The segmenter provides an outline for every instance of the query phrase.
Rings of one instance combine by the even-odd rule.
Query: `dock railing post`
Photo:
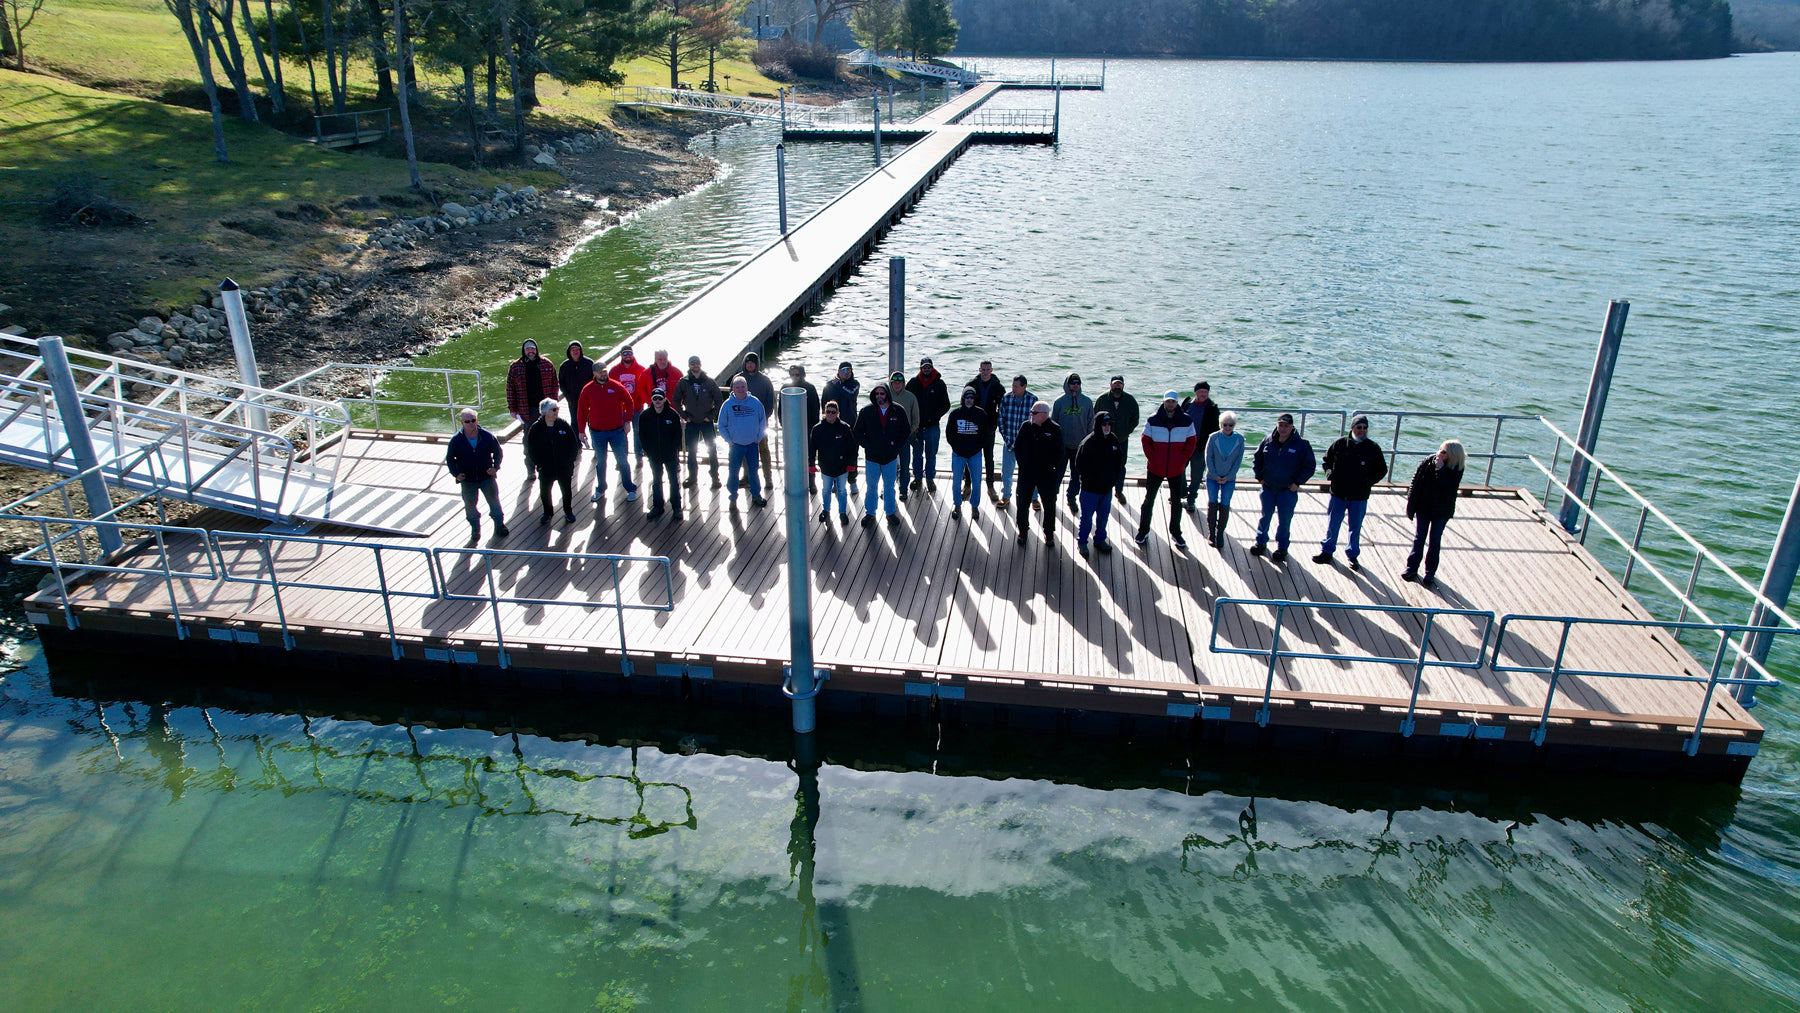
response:
[[[1777,606],[1785,608],[1800,570],[1800,479],[1797,479],[1758,591],[1763,597]],[[1749,657],[1759,664],[1766,662],[1773,640],[1772,635],[1763,631],[1746,635],[1744,647]],[[1747,625],[1773,627],[1777,625],[1768,608],[1759,601],[1752,608]],[[1755,686],[1751,685],[1737,685],[1733,687],[1733,696],[1746,707],[1755,705]],[[1748,660],[1740,656],[1734,666],[1733,678],[1750,678],[1753,674]]]
[[[872,98],[873,110],[873,134],[875,160],[878,168],[882,161],[881,126],[881,112],[879,95]]]
[[[793,731],[797,734],[811,733],[817,728],[814,701],[820,685],[813,663],[810,575],[806,554],[808,509],[806,391],[799,387],[785,387],[781,392],[784,503],[787,550],[791,657],[783,687],[792,704]]]
[[[785,144],[777,143],[776,148],[776,158],[780,233],[784,238],[788,233],[787,207],[785,175]]]
[[[1628,300],[1611,300],[1592,374],[1577,439],[1580,448],[1591,455],[1594,451],[1630,305]],[[1560,521],[1565,530],[1574,533],[1581,527],[1581,512],[1578,502],[1586,488],[1590,463],[1580,454],[1573,454],[1567,484],[1574,496],[1564,498],[1560,513]]]
[[[888,375],[905,370],[905,257],[891,257],[889,261],[889,329],[888,342],[889,358]]]
[[[894,84],[890,81],[888,87],[888,117],[890,122],[894,122]]]
[[[101,471],[91,435],[62,337],[46,336],[37,340],[45,377],[52,387],[57,413],[66,433],[75,469],[80,475],[90,518],[108,513],[113,506]],[[104,553],[109,555],[119,550],[122,544],[117,525],[101,522],[93,525]]]
[[[240,288],[234,280],[227,278],[220,286],[223,305],[241,383],[251,388],[261,388],[261,382]],[[262,431],[268,431],[267,410],[260,405],[246,406],[243,418],[244,427]]]
[[[1059,140],[1060,134],[1060,85],[1058,84],[1054,90],[1053,133],[1053,140]]]
[[[786,94],[786,88],[778,89],[780,105],[780,120],[782,135],[785,138],[787,127]]]

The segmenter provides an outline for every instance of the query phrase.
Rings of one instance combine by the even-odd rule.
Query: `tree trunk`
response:
[[[345,83],[340,76],[337,58],[338,48],[336,43],[333,16],[334,0],[321,0],[321,11],[328,79],[328,85],[331,92],[334,113],[341,115],[345,110]]]
[[[197,22],[194,8],[189,0],[164,0],[166,6],[176,17],[189,44],[200,74],[203,91],[208,97],[213,128],[216,162],[224,164],[229,162],[227,151],[222,110],[207,44],[202,27],[208,14],[203,5]]]
[[[405,75],[401,75],[398,82],[397,102],[401,120],[411,186],[415,189],[423,190],[422,178],[418,168],[415,142],[412,127]],[[411,54],[406,32],[405,13],[405,0],[394,0],[393,23],[396,62],[407,67],[411,62]]]
[[[268,25],[268,41],[267,48],[272,60],[274,73],[276,112],[282,112],[285,108],[285,85],[280,56],[279,20],[273,12],[272,0],[264,0],[266,17]]]
[[[313,58],[305,35],[303,22],[300,17],[297,4],[289,6],[296,25],[298,39],[306,60],[312,103],[315,119],[321,114],[321,104],[316,79],[316,71]]]
[[[275,77],[271,72],[261,41],[251,17],[249,0],[241,0],[240,9],[246,35],[251,43],[252,54],[257,61],[260,73],[271,102],[271,113],[278,115],[284,111],[285,101]],[[277,66],[280,56],[276,53]],[[271,0],[264,0],[267,5]]]
[[[377,54],[382,54],[388,51],[384,34],[385,28],[379,0],[366,0],[366,7],[370,17],[371,38]],[[394,101],[395,95],[391,66],[384,56],[378,60],[378,88],[376,100],[378,104],[385,105]],[[398,52],[398,41],[394,48]],[[403,0],[394,0],[398,4]]]
[[[478,119],[475,66],[467,63],[463,68],[465,98],[468,124],[470,132],[471,151],[473,166],[478,172],[482,167],[483,153],[481,135]]]
[[[508,69],[513,131],[513,149],[515,153],[522,153],[524,146],[524,110],[522,102],[518,64],[518,52],[514,45],[513,32],[513,9],[509,3],[503,11],[502,30],[502,45]]]
[[[214,13],[202,19],[201,26],[223,66],[237,96],[240,108],[239,116],[247,122],[258,122],[254,97],[249,87],[246,69],[231,18],[231,10],[234,0],[225,0],[225,10],[223,18]],[[223,22],[227,33],[223,41],[214,23],[215,19]]]
[[[490,119],[497,117],[497,52],[491,37],[487,46],[486,90],[487,112]]]

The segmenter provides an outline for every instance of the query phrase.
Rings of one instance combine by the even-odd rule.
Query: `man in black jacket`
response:
[[[847,361],[840,363],[837,374],[825,384],[821,391],[821,403],[834,400],[839,406],[841,420],[848,425],[854,423],[863,400],[860,381],[856,379],[852,364]],[[856,465],[853,459],[848,474],[852,494],[856,491]]]
[[[850,425],[842,420],[840,409],[836,400],[824,403],[822,420],[811,429],[811,445],[816,457],[818,468],[824,479],[824,490],[819,517],[820,522],[828,522],[830,501],[835,490],[838,499],[840,522],[848,524],[846,483],[848,469],[855,462],[857,450],[856,436]]]
[[[555,399],[546,398],[541,402],[539,417],[526,432],[524,441],[538,467],[538,485],[542,509],[539,525],[549,525],[553,514],[553,489],[560,486],[565,521],[575,521],[571,497],[571,485],[581,451],[578,435],[570,424],[560,417],[559,405]]]
[[[985,480],[989,487],[989,494],[993,494],[992,487],[996,477],[993,454],[993,436],[998,426],[998,416],[1001,399],[1006,395],[1006,385],[994,374],[991,360],[984,360],[980,363],[977,377],[968,384],[977,391],[977,405],[986,413],[988,421],[982,451]]]
[[[963,388],[959,407],[949,412],[943,430],[951,453],[951,479],[953,500],[952,519],[959,519],[965,478],[969,489],[968,496],[971,508],[971,519],[978,520],[982,481],[977,473],[982,445],[990,446],[987,412],[979,406],[977,389],[971,386]]]
[[[1329,483],[1327,531],[1319,553],[1312,558],[1313,563],[1332,564],[1340,522],[1348,515],[1349,537],[1346,557],[1352,570],[1360,570],[1360,532],[1373,486],[1388,474],[1386,455],[1368,436],[1370,421],[1365,415],[1358,415],[1352,420],[1350,434],[1339,438],[1330,445],[1324,457],[1323,464]]]
[[[503,457],[499,443],[492,433],[480,426],[476,412],[468,407],[460,412],[461,431],[450,438],[446,456],[446,465],[454,480],[459,483],[471,534],[467,544],[472,547],[479,543],[480,535],[480,516],[476,506],[478,496],[485,498],[498,538],[509,534],[500,502],[496,477]]]
[[[1014,442],[1014,453],[1018,464],[1017,521],[1017,545],[1025,545],[1033,495],[1041,496],[1043,529],[1047,546],[1054,547],[1054,520],[1056,508],[1056,492],[1059,485],[1059,466],[1065,462],[1064,437],[1061,427],[1050,419],[1051,405],[1040,400],[1032,408],[1027,422],[1021,426]]]
[[[572,341],[567,345],[565,361],[558,368],[558,381],[561,395],[567,403],[572,418],[575,414],[578,400],[587,383],[593,379],[595,371],[594,361],[586,356],[580,341]]]
[[[646,516],[651,520],[659,518],[664,512],[663,480],[666,475],[669,503],[674,521],[682,520],[682,508],[679,478],[679,461],[683,443],[683,427],[677,411],[668,404],[665,392],[659,387],[651,392],[650,407],[643,409],[636,419],[639,444],[650,464],[651,507]]]
[[[1094,523],[1095,547],[1104,554],[1112,551],[1105,535],[1111,511],[1114,486],[1121,481],[1119,475],[1125,459],[1124,441],[1113,432],[1114,422],[1111,412],[1102,410],[1095,413],[1093,430],[1078,448],[1075,463],[1082,485],[1079,500],[1078,550],[1083,557],[1087,556],[1090,524]]]
[[[687,486],[694,489],[697,485],[697,475],[701,445],[705,446],[711,472],[713,489],[721,488],[716,452],[717,414],[724,400],[717,382],[703,370],[699,356],[689,356],[687,371],[676,384],[673,405],[683,421],[688,455]]]
[[[935,474],[941,422],[951,406],[945,382],[934,366],[931,357],[921,359],[918,374],[906,383],[905,388],[917,401],[919,413],[915,420],[916,431],[911,452],[912,474],[911,488],[918,489],[922,481],[929,491],[935,491]]]
[[[862,523],[865,527],[873,526],[878,486],[884,487],[882,497],[889,526],[899,525],[898,508],[895,495],[897,464],[902,454],[906,452],[912,433],[911,423],[905,411],[891,400],[889,383],[877,383],[870,391],[871,404],[861,409],[855,428],[857,442],[863,451],[869,479],[864,498],[865,514]]]

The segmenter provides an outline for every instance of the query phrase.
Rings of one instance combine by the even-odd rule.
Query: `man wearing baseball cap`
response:
[[[901,409],[908,422],[909,432],[907,444],[897,460],[896,468],[897,472],[898,497],[900,501],[907,501],[910,477],[911,448],[920,426],[920,406],[917,397],[906,389],[906,378],[902,372],[895,372],[890,376],[888,384],[891,403]]]
[[[664,483],[665,477],[673,520],[679,521],[682,516],[682,504],[679,483],[679,459],[683,444],[683,428],[677,411],[668,404],[665,390],[653,387],[650,394],[650,406],[638,414],[637,427],[639,445],[643,448],[650,467],[648,481],[651,488],[651,507],[646,516],[653,521],[664,513]]]
[[[1350,433],[1333,442],[1325,454],[1323,464],[1330,488],[1328,507],[1327,532],[1319,553],[1311,560],[1319,565],[1333,562],[1340,523],[1347,517],[1349,531],[1346,558],[1351,570],[1360,570],[1360,533],[1373,486],[1388,474],[1387,455],[1368,437],[1370,422],[1366,415],[1358,415],[1351,422]]]
[[[1123,375],[1113,375],[1109,382],[1109,389],[1094,401],[1095,412],[1107,411],[1111,419],[1114,433],[1120,440],[1124,450],[1119,463],[1119,471],[1113,486],[1115,496],[1120,503],[1126,503],[1124,485],[1126,474],[1126,461],[1132,437],[1139,425],[1141,416],[1140,406],[1136,398],[1125,391],[1125,379]]]
[[[1266,552],[1271,517],[1279,514],[1276,534],[1277,548],[1270,557],[1275,563],[1287,559],[1291,520],[1297,504],[1299,487],[1312,477],[1316,469],[1315,457],[1311,446],[1295,429],[1293,415],[1284,413],[1279,416],[1275,431],[1263,440],[1255,452],[1253,463],[1254,474],[1261,487],[1261,514],[1251,555],[1260,556]]]

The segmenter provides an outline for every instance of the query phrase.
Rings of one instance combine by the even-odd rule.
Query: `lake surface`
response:
[[[229,699],[58,685],[26,644],[0,699],[0,984],[11,1008],[941,1009],[1800,1009],[1800,720],[1791,688],[1766,693],[1757,714],[1771,730],[1742,788],[1441,780],[1424,770],[1403,787],[1327,770],[1196,767],[1177,754],[1114,764],[1034,739],[957,740],[923,729],[825,740],[816,786],[789,766],[779,726],[572,711],[546,721],[493,714],[473,728],[429,729],[390,705]],[[1742,571],[1758,574],[1800,461],[1791,438],[1800,293],[1800,115],[1792,99],[1800,57],[1781,54],[1703,63],[1479,66],[1149,61],[1109,62],[1107,92],[1064,95],[1062,143],[1054,148],[977,148],[961,159],[778,359],[804,362],[816,379],[847,357],[867,379],[885,362],[886,256],[908,257],[910,346],[960,381],[981,357],[1047,391],[1070,369],[1097,380],[1121,371],[1140,396],[1209,379],[1225,405],[1539,413],[1574,429],[1608,298],[1634,304],[1600,444],[1603,456]],[[697,141],[727,166],[719,182],[596,238],[528,300],[426,360],[501,375],[521,339],[612,345],[774,234],[771,129],[750,126]],[[872,167],[867,147],[790,145],[791,208],[804,215]],[[1043,107],[1050,96],[1020,93],[1005,104]],[[447,724],[426,698],[410,714]]]

